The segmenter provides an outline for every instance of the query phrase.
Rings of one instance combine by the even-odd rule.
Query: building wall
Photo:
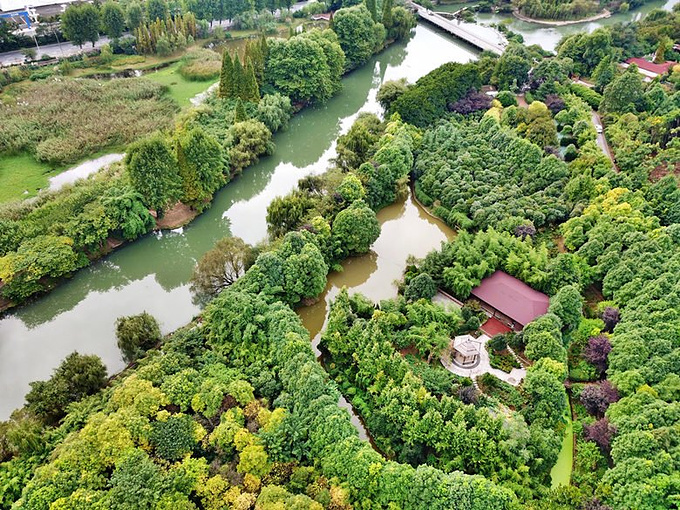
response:
[[[498,320],[514,330],[518,332],[522,330],[523,326],[485,302],[480,300],[477,298],[483,311],[490,317],[492,317]]]
[[[50,0],[0,0],[0,11],[7,11],[22,10],[27,7],[39,7],[52,5],[56,5],[64,3],[69,3],[73,0],[64,0],[60,1]]]

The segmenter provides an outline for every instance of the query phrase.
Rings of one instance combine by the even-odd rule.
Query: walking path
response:
[[[209,96],[215,92],[219,86],[219,82],[216,82],[203,92],[198,94],[189,100],[194,106],[198,106],[207,100]]]
[[[605,18],[609,18],[612,13],[605,8],[601,13],[585,18],[574,20],[564,20],[560,21],[556,20],[545,20],[532,18],[524,15],[513,9],[513,15],[518,19],[522,21],[549,26],[565,26],[583,23],[590,22]]]
[[[44,45],[36,48],[36,56],[35,60],[40,60],[44,55],[60,58],[70,56],[93,50],[92,43],[86,43],[82,48],[69,42],[63,42],[59,44]],[[0,66],[6,66],[24,63],[25,58],[22,52],[18,50],[0,54]],[[103,35],[95,44],[95,48],[99,48],[103,45],[109,43],[109,38]]]
[[[525,361],[515,353],[515,351],[508,345],[507,344],[506,348],[520,365],[523,368],[527,368],[527,365]]]
[[[90,51],[93,47],[91,43],[86,43],[82,48],[67,41],[56,44],[44,45],[36,48],[36,56],[35,60],[40,60],[43,56],[47,55],[51,57],[62,58]],[[25,58],[21,50],[0,53],[0,67],[24,63]],[[233,24],[231,20],[213,21],[213,27],[220,26],[226,29],[231,28]],[[290,11],[293,12],[300,10],[313,0],[306,0],[292,5]],[[95,43],[94,48],[99,48],[103,45],[110,42],[109,37],[103,36]],[[125,36],[130,35],[128,32],[122,35]],[[278,9],[275,14],[281,13]]]
[[[596,129],[597,133],[597,144],[608,157],[612,163],[614,170],[618,173],[618,168],[612,151],[606,139],[604,131],[604,127],[602,123],[601,119],[598,113],[593,110],[591,114],[591,118],[592,122]]]
[[[490,338],[487,334],[483,334],[476,339],[481,342],[479,356],[479,361],[478,365],[472,368],[463,368],[451,361],[448,349],[441,358],[441,363],[446,369],[455,374],[464,377],[468,377],[475,381],[477,377],[487,373],[491,374],[511,385],[517,386],[526,375],[526,369],[522,368],[521,369],[513,368],[510,373],[491,367],[488,353],[486,349],[486,343]]]

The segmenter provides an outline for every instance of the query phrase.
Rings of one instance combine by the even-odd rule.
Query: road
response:
[[[601,119],[598,113],[593,110],[591,113],[592,122],[598,132],[597,135],[597,143],[604,153],[608,156],[612,163],[614,170],[618,172],[618,170],[613,153],[606,139],[604,131],[604,127],[602,123]]]
[[[42,56],[47,55],[53,57],[65,57],[81,53],[92,49],[92,43],[87,43],[81,48],[68,42],[63,42],[60,44],[53,44],[40,46],[40,49],[36,51],[36,59],[39,60]],[[24,62],[24,55],[19,51],[13,51],[0,54],[0,66],[7,66]],[[103,35],[95,44],[95,48],[98,48],[105,44],[109,43],[109,38]]]
[[[55,44],[40,46],[40,49],[36,51],[36,59],[40,59],[42,56],[47,55],[53,57],[66,57],[81,53],[92,49],[91,43],[87,43],[81,48],[68,42],[63,42],[60,44]],[[0,53],[0,67],[23,63],[24,61],[24,55],[19,51],[11,51],[13,52]],[[314,0],[306,0],[295,4],[291,8],[292,13],[299,10]],[[213,28],[219,25],[226,29],[230,28],[232,24],[228,19],[221,22],[213,22]],[[105,44],[109,43],[108,37],[102,36],[95,44],[95,48],[98,48]]]

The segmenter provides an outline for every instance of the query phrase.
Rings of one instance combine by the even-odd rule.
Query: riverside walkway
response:
[[[410,4],[420,18],[433,24],[460,39],[484,51],[489,51],[501,56],[508,43],[507,39],[499,32],[472,24],[449,20],[440,14],[431,11],[417,4],[411,3]],[[480,28],[484,28],[484,30],[477,30]]]

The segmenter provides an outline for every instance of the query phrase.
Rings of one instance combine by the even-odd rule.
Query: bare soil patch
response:
[[[178,202],[168,210],[162,218],[156,220],[156,229],[160,230],[175,229],[184,226],[193,220],[199,213],[187,205],[180,202]]]

